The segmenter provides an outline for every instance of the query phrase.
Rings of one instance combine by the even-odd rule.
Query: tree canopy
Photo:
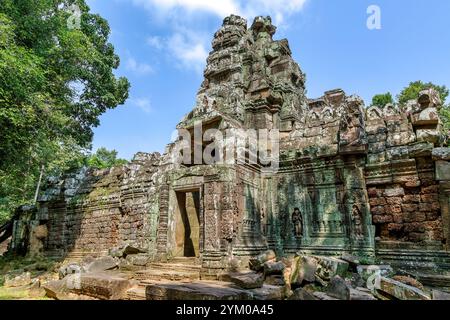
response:
[[[118,151],[114,150],[108,150],[103,147],[97,150],[94,154],[87,158],[87,165],[91,167],[96,168],[103,169],[121,165],[128,163],[128,161],[123,159],[117,158]]]
[[[130,84],[126,78],[114,76],[114,70],[118,68],[120,61],[108,39],[110,31],[107,21],[98,15],[90,13],[84,0],[0,0],[0,203],[0,214],[9,211],[19,203],[31,201],[40,173],[44,167],[47,173],[57,170],[62,170],[83,164],[84,155],[91,147],[94,127],[99,125],[99,117],[109,109],[115,108],[127,101]],[[68,8],[75,4],[81,13],[79,24],[74,26],[70,24],[73,14]]]
[[[383,107],[388,104],[393,104],[394,102],[394,100],[391,93],[390,92],[383,94],[379,94],[375,95],[372,99],[372,105],[374,106]]]

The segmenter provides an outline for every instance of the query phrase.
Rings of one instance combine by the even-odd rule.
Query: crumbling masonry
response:
[[[225,18],[221,28],[215,33],[195,108],[178,124],[178,129],[192,130],[195,122],[201,121],[203,128],[230,129],[280,129],[279,171],[268,170],[264,165],[243,163],[183,165],[174,163],[180,140],[168,145],[163,155],[138,153],[130,164],[108,170],[84,170],[56,179],[50,179],[36,209],[27,210],[15,224],[11,250],[30,249],[35,227],[40,226],[42,246],[33,245],[34,250],[52,256],[101,255],[126,242],[132,242],[147,250],[148,261],[169,261],[177,256],[197,257],[204,277],[213,276],[237,263],[244,265],[248,258],[270,248],[284,255],[300,251],[307,254],[338,255],[345,252],[366,257],[375,257],[393,264],[419,264],[449,268],[450,206],[450,149],[440,147],[439,97],[433,90],[425,91],[401,110],[392,105],[367,108],[359,97],[346,95],[342,90],[327,91],[320,99],[308,99],[305,95],[305,76],[292,58],[287,40],[273,40],[275,29],[270,18],[257,17],[249,30],[245,19],[235,16]],[[135,262],[143,266],[146,262]]]

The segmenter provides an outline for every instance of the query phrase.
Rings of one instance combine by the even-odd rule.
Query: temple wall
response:
[[[377,229],[376,236],[382,240],[405,241],[413,242],[432,241],[442,242],[444,238],[442,226],[442,220],[439,199],[439,185],[433,182],[429,183],[423,183],[420,187],[408,188],[403,185],[394,184],[368,188],[373,222]]]
[[[156,172],[154,155],[148,155],[148,159],[138,159],[139,155],[130,165],[109,170],[82,170],[75,173],[66,175],[62,180],[52,179],[48,182],[45,193],[40,197],[37,211],[26,223],[32,226],[42,225],[47,227],[48,234],[44,243],[44,249],[48,255],[58,256],[94,254],[99,255],[107,253],[109,249],[127,242],[134,242],[154,253],[156,246],[156,231],[159,215],[157,186],[155,179],[151,172]]]
[[[412,110],[402,113],[391,105],[381,108],[372,107],[368,109],[366,127],[369,143],[367,159],[366,174],[373,223],[376,227],[376,237],[381,241],[408,242],[417,244],[422,243],[434,243],[437,247],[442,246],[446,238],[443,231],[442,213],[440,201],[440,187],[435,172],[435,164],[432,158],[432,152],[437,142],[437,120],[432,117],[421,118],[426,123],[429,134],[426,138],[421,133],[422,129],[416,119],[419,112]],[[425,105],[422,110],[426,109]]]

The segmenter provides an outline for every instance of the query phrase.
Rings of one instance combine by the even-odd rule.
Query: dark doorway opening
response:
[[[178,205],[176,221],[176,256],[187,257],[198,257],[200,252],[199,242],[200,238],[200,193],[197,189],[196,191],[182,192],[176,192]]]

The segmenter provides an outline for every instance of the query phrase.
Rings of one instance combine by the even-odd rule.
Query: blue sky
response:
[[[121,59],[121,65],[116,74],[126,76],[130,81],[132,86],[129,99],[126,104],[104,114],[101,118],[101,124],[94,132],[94,150],[102,146],[119,151],[119,157],[130,159],[137,152],[163,151],[180,119],[193,108],[196,93],[202,81],[202,72],[214,32],[220,27],[224,17],[231,13],[237,13],[247,18],[250,25],[255,15],[271,15],[278,28],[275,39],[288,38],[295,59],[307,76],[306,86],[309,98],[320,97],[327,89],[342,88],[349,94],[358,94],[369,104],[373,95],[389,91],[396,94],[411,81],[418,80],[429,81],[450,87],[450,1],[446,0],[347,0],[343,1],[321,0],[152,0],[87,0],[92,11],[98,13],[109,21],[112,32],[110,39]],[[365,24],[368,18],[367,9],[370,5],[377,5],[381,10],[381,30],[369,30]]]

